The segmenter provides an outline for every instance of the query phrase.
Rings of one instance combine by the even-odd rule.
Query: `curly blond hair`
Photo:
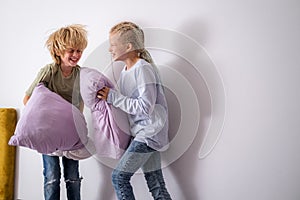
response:
[[[67,26],[66,26],[59,29],[51,34],[47,40],[45,44],[49,51],[53,59],[56,64],[60,64],[61,60],[60,55],[63,55],[65,51],[69,48],[80,49],[82,52],[87,46],[87,31],[85,30],[85,26],[80,24],[75,24]]]

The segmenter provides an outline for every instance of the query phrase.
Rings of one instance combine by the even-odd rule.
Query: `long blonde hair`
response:
[[[134,49],[138,54],[138,57],[143,59],[150,63],[150,64],[154,64],[153,60],[149,52],[145,49],[144,42],[144,33],[142,29],[139,26],[132,22],[125,21],[117,24],[111,28],[109,33],[112,34],[118,33],[122,41],[122,42],[131,43]]]
[[[77,24],[73,24],[65,27],[63,27],[52,33],[47,40],[45,45],[46,45],[53,59],[56,64],[60,64],[61,63],[61,59],[59,55],[59,54],[62,55],[67,48],[77,48],[83,51],[87,46],[87,32],[84,25]]]

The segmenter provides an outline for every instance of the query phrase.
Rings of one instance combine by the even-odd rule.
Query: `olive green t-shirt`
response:
[[[53,63],[45,66],[46,67],[41,68],[37,76],[26,92],[26,95],[31,96],[32,93],[34,89],[37,85],[38,83],[43,82],[47,88],[48,88],[52,91],[58,94],[66,100],[78,108],[79,108],[80,104],[82,100],[80,93],[80,89],[79,78],[80,67],[78,66],[77,66],[72,69],[72,73],[67,77],[64,77],[60,68],[58,64]]]

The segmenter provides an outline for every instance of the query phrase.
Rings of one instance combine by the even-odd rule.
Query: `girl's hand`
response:
[[[97,92],[97,98],[101,99],[106,101],[107,99],[107,98],[110,88],[106,87],[103,87],[102,89]]]

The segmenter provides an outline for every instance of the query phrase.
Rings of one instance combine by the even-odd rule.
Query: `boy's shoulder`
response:
[[[47,64],[40,69],[44,71],[54,70],[58,70],[58,66],[54,63],[49,63]]]
[[[54,63],[49,63],[47,64],[43,67],[42,67],[41,71],[44,71],[45,73],[49,73],[47,72],[54,74],[56,74],[57,73],[59,69],[59,65],[53,62]],[[76,65],[75,70],[76,74],[77,73],[79,72],[81,67],[78,65]]]

